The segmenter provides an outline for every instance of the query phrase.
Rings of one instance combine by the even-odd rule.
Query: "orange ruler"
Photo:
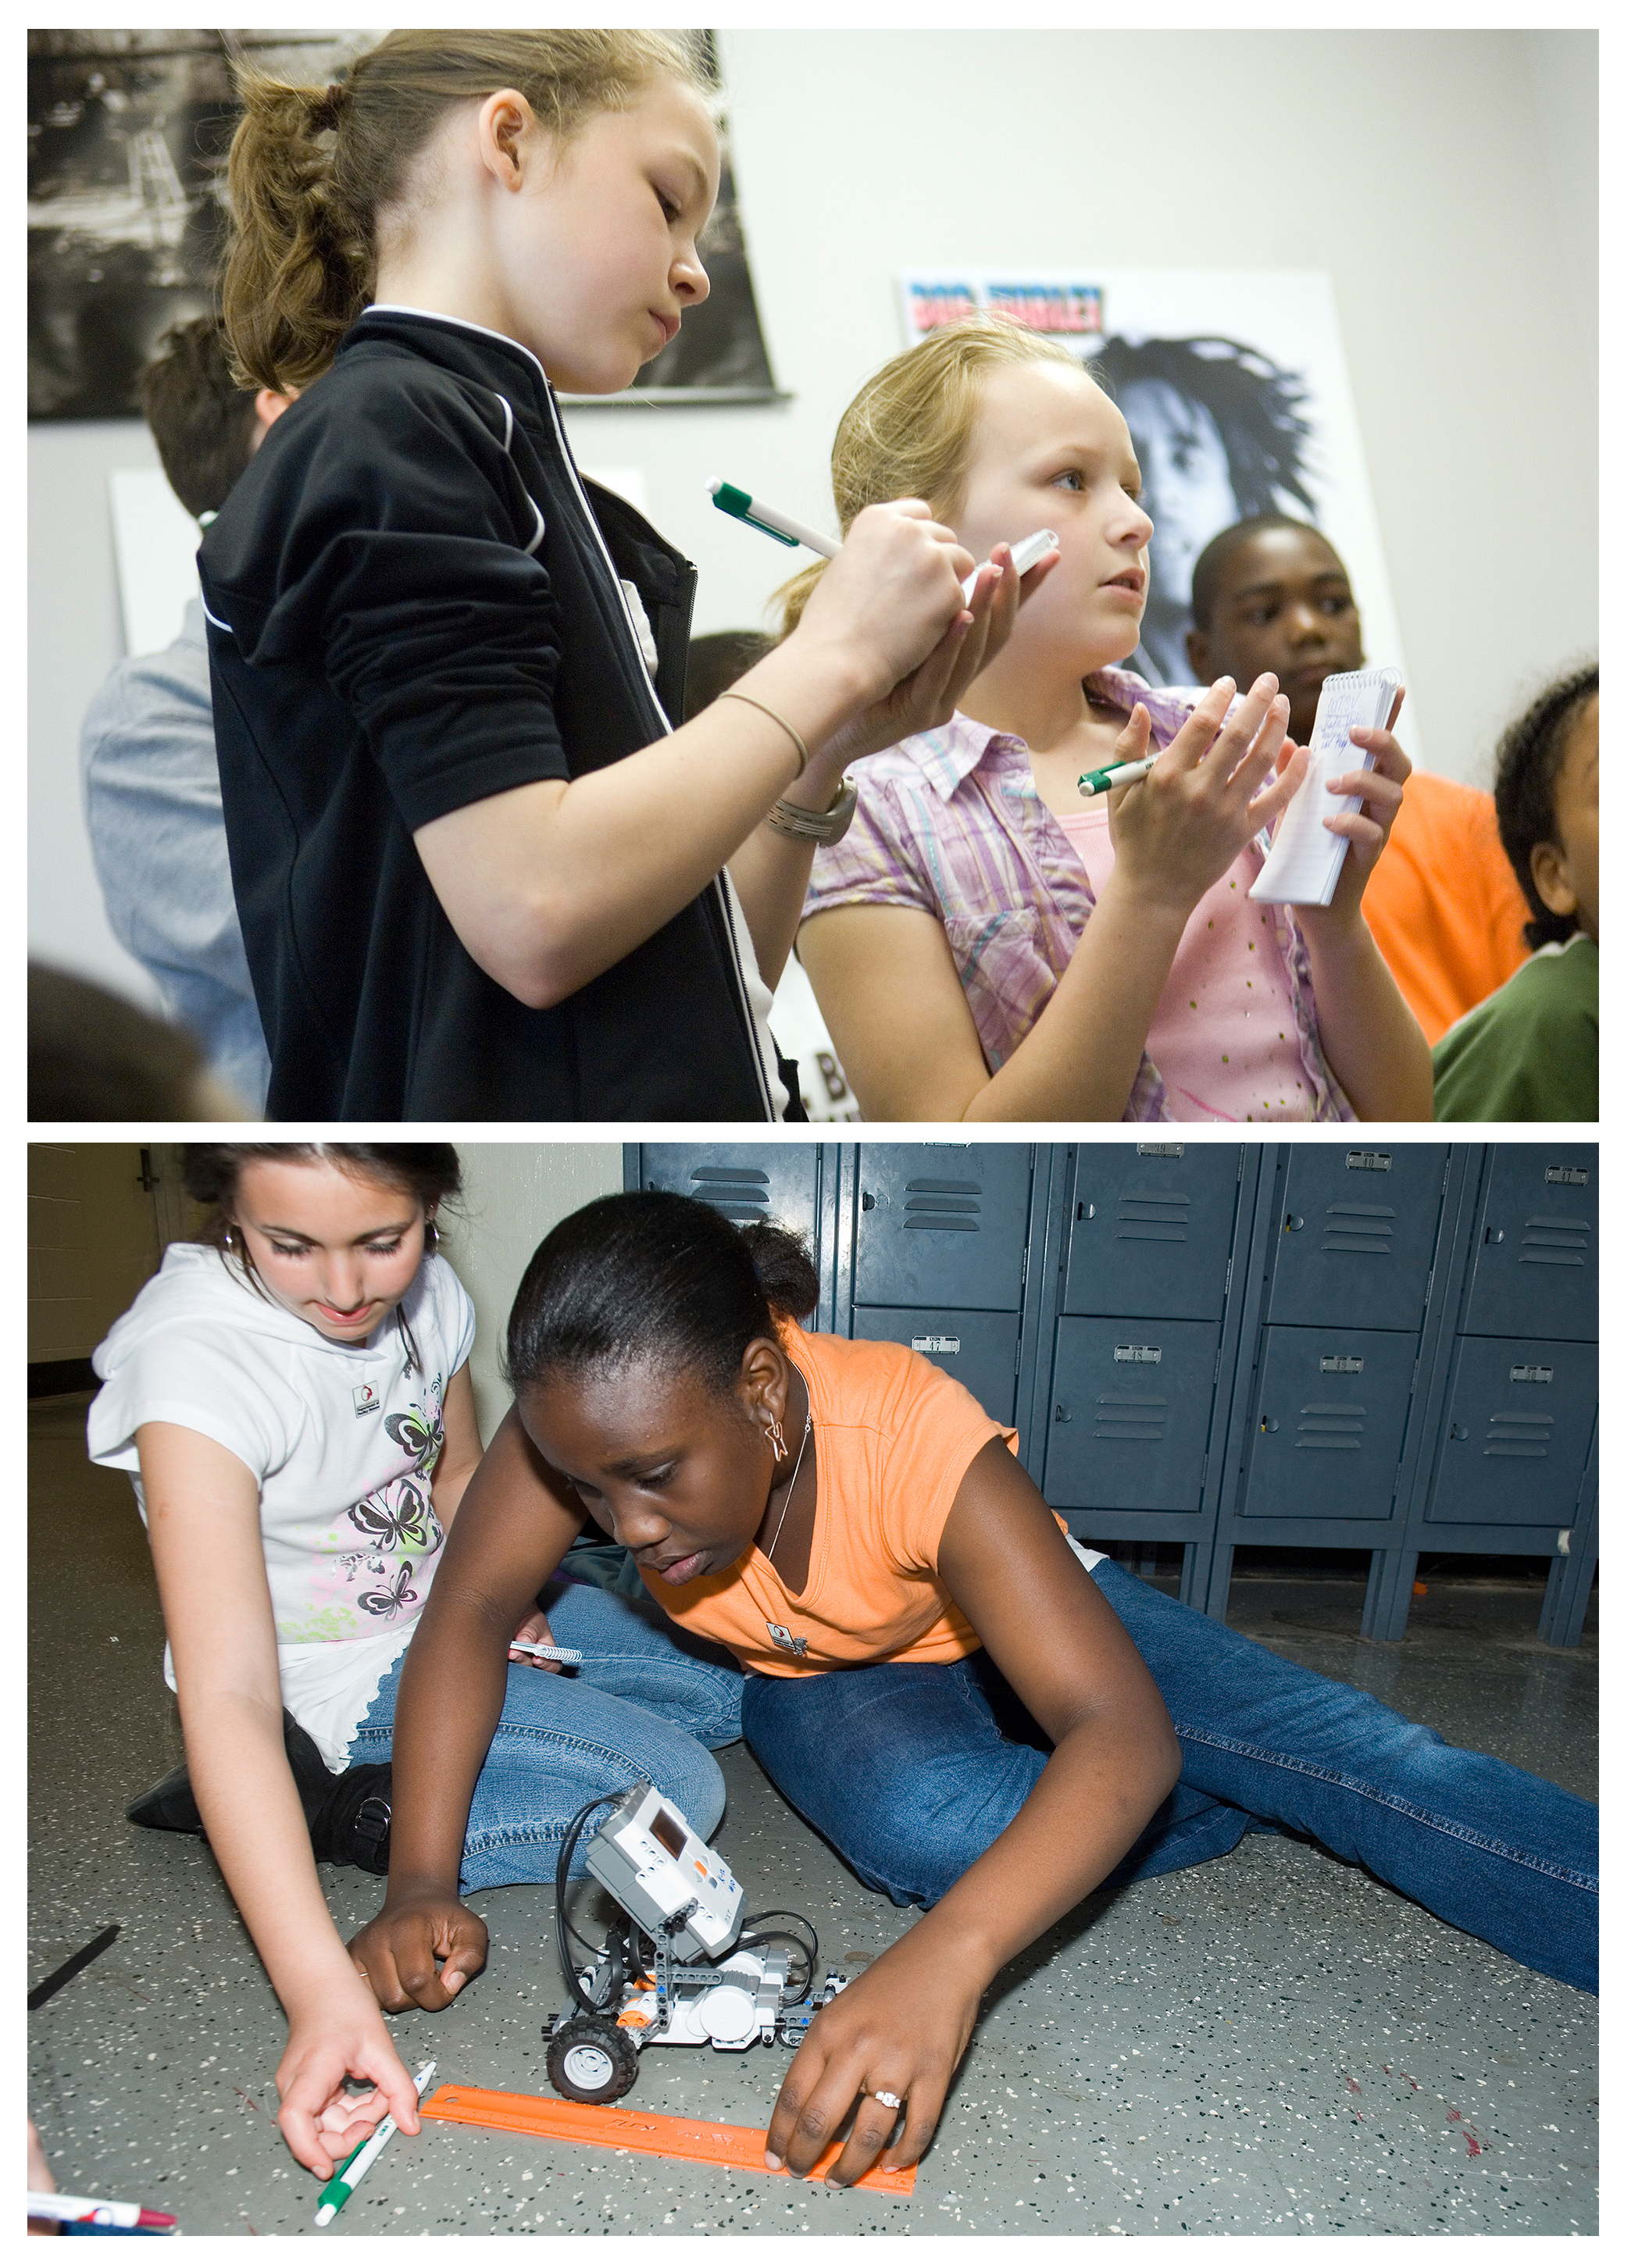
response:
[[[718,2165],[770,2176],[772,2171],[763,2163],[766,2136],[762,2130],[641,2112],[614,2106],[589,2106],[557,2099],[449,2084],[440,2087],[419,2106],[421,2117],[535,2135],[552,2139]],[[915,2187],[916,2166],[888,2171],[875,2166],[852,2186],[899,2195],[910,2195]],[[829,2145],[805,2178],[821,2181],[841,2152],[842,2141]]]

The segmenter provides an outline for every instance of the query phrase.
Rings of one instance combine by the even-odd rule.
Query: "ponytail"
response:
[[[334,86],[289,85],[255,69],[240,68],[236,82],[244,113],[232,144],[227,178],[233,232],[223,282],[223,319],[239,383],[284,391],[306,386],[329,366],[343,335],[373,297],[380,217],[403,202],[414,166],[451,109],[511,87],[524,95],[543,128],[565,142],[597,113],[631,106],[659,79],[675,77],[711,102],[715,93],[703,53],[682,33],[629,30],[395,31],[359,56]]]
[[[349,90],[288,85],[256,70],[242,70],[237,82],[244,113],[231,145],[227,178],[234,232],[222,284],[223,319],[239,383],[283,392],[306,386],[330,364],[340,340],[372,296],[373,263],[370,221],[349,211],[336,180],[336,140]]]
[[[654,1360],[675,1372],[695,1372],[715,1392],[726,1392],[739,1375],[743,1354],[753,1339],[776,1337],[778,1322],[808,1315],[820,1296],[817,1274],[801,1240],[779,1224],[755,1220],[738,1228],[711,1205],[675,1192],[639,1191],[598,1199],[559,1224],[538,1248],[522,1278],[509,1320],[504,1369],[515,1393],[559,1373],[603,1372]]]

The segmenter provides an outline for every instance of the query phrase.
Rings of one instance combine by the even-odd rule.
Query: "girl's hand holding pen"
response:
[[[1208,887],[1221,878],[1258,830],[1279,818],[1304,776],[1308,755],[1285,738],[1289,704],[1272,674],[1260,677],[1229,716],[1236,688],[1231,679],[1216,681],[1145,778],[1109,792],[1109,807],[1118,877],[1146,901],[1186,918]],[[1141,760],[1148,746],[1150,716],[1141,703],[1115,747],[1118,763]]]
[[[969,554],[934,522],[918,519],[928,507],[910,499],[900,504],[873,507],[857,517],[840,557],[824,572],[806,611],[807,622],[842,564],[864,521],[874,512],[911,514],[913,526],[933,530],[941,562],[953,577],[948,611],[940,615],[941,636],[926,652],[919,638],[915,659],[822,750],[823,759],[837,771],[860,757],[948,721],[963,694],[1007,644],[1018,608],[1052,570],[1059,555],[1052,551],[1022,578],[1014,570],[1012,545],[1001,543],[978,571],[970,601],[964,606],[960,581],[973,565]],[[912,651],[897,640],[897,652]]]
[[[541,1609],[533,1608],[516,1628],[508,1657],[512,1663],[521,1664],[558,1675],[563,1665],[528,1653],[519,1653],[514,1650],[514,1640],[532,1644],[553,1645],[553,1635],[546,1616]]]
[[[277,2124],[293,2155],[322,2182],[368,2136],[388,2110],[404,2133],[418,2132],[417,2096],[363,1977],[353,1977],[349,1983],[327,1980],[314,1992],[311,2007],[291,2007],[288,2041],[276,2076],[280,2100]],[[368,2094],[351,2095],[344,2088],[348,2076],[374,2082]]]

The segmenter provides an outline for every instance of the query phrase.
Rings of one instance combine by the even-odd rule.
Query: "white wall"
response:
[[[619,1144],[555,1142],[520,1144],[463,1142],[459,1146],[465,1188],[457,1211],[446,1219],[442,1248],[476,1307],[476,1329],[471,1366],[482,1437],[487,1441],[507,1410],[509,1398],[499,1375],[498,1353],[516,1288],[537,1244],[559,1220],[598,1196],[622,1189],[622,1149]]]
[[[921,262],[1323,269],[1332,275],[1396,602],[1410,659],[1419,741],[1435,770],[1487,783],[1493,738],[1533,684],[1596,641],[1596,36],[1593,33],[732,32],[720,34],[743,217],[776,376],[793,402],[748,409],[578,409],[568,422],[582,458],[644,469],[653,517],[700,565],[699,631],[755,623],[793,556],[722,518],[706,501],[705,481],[721,474],[819,524],[832,525],[825,466],[836,419],[866,373],[898,349],[893,275]],[[120,651],[104,479],[109,466],[152,461],[142,428],[78,425],[31,429],[32,938],[53,957],[111,979],[124,958],[105,932],[78,821],[73,747],[84,700]],[[1340,97],[1340,133],[1319,122],[1334,94]],[[1544,513],[1544,571],[1536,572],[1536,512]]]

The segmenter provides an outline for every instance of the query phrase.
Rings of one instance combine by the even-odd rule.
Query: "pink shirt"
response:
[[[1171,1118],[1220,1121],[1309,1120],[1314,1114],[1314,1094],[1299,1054],[1293,998],[1270,910],[1247,895],[1260,861],[1243,856],[1202,897],[1187,923],[1148,1035],[1148,1052],[1161,1065]],[[1055,816],[1088,875],[1096,899],[1102,894],[1116,860],[1106,807]]]
[[[917,735],[855,764],[860,799],[850,832],[840,843],[816,850],[804,917],[846,904],[892,904],[928,912],[944,927],[988,1068],[1000,1069],[1044,1012],[1097,902],[1087,869],[1037,790],[1024,743],[958,713],[942,728]],[[1355,1114],[1328,1064],[1321,1042],[1307,947],[1289,908],[1260,907],[1290,1009],[1280,1079],[1251,1099],[1254,1118],[1285,1096],[1285,1116],[1351,1122]],[[1151,711],[1153,745],[1166,747],[1194,708],[1199,688],[1151,688],[1131,672],[1107,668],[1094,674],[1094,688],[1126,711],[1141,700]],[[1142,1057],[1122,1117],[1135,1123],[1212,1116],[1173,1094],[1152,1043]],[[1264,851],[1254,842],[1231,871],[1242,895],[1260,869]],[[1215,1099],[1217,1088],[1204,1081],[1194,1091]]]

